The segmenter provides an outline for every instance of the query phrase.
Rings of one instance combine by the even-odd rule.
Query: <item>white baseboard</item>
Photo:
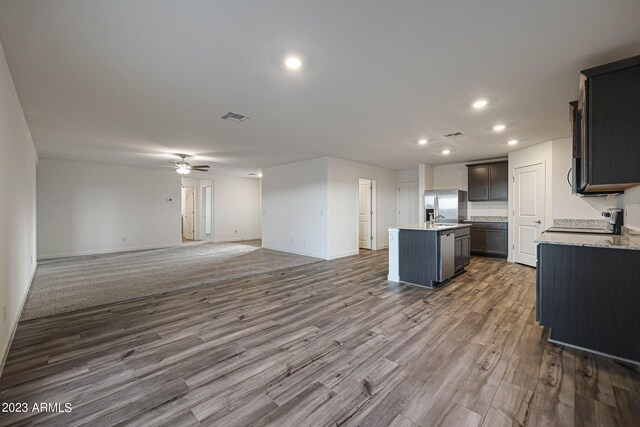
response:
[[[17,317],[13,320],[12,325],[10,331],[9,338],[4,349],[2,349],[2,356],[0,359],[0,377],[1,377],[11,346],[13,340],[27,299],[30,290],[34,280],[37,267],[37,261],[31,273],[31,277],[29,283],[29,285],[25,291],[21,301],[19,309],[17,312]]]
[[[358,255],[359,253],[359,248],[358,250],[348,251],[340,253],[334,254],[329,255],[327,259],[330,260],[346,257],[351,256]]]
[[[261,240],[262,236],[243,236],[239,237],[228,238],[216,239],[212,241],[215,243],[219,243],[234,242],[250,240]]]
[[[315,253],[300,251],[292,250],[288,248],[284,248],[276,246],[264,245],[263,243],[262,248],[272,250],[299,255],[323,259],[327,259],[325,255],[320,255]]]
[[[110,249],[93,251],[83,251],[64,253],[52,254],[40,255],[37,260],[43,260],[79,256],[84,256],[114,253],[134,251],[156,249],[160,249],[174,247],[178,247],[182,245],[182,243],[176,243],[170,244],[153,245],[119,248]]]
[[[395,282],[400,282],[400,280],[399,276],[393,275],[388,275],[388,279],[387,280]]]

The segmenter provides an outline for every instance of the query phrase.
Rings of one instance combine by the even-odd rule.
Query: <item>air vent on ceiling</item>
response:
[[[232,112],[229,112],[220,117],[220,119],[238,123],[245,121],[249,119],[249,117],[241,114]]]
[[[464,133],[457,131],[459,132],[455,132],[449,133],[444,135],[445,138],[455,138],[465,136]]]

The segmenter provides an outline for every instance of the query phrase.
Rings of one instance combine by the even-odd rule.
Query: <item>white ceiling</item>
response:
[[[246,171],[327,155],[398,169],[422,163],[439,164],[502,156],[512,150],[570,134],[567,103],[577,97],[578,70],[640,53],[640,0],[534,0],[426,1],[351,0],[347,1],[134,1],[130,0],[50,1],[0,0],[0,37],[39,156],[120,164],[162,165],[177,152],[199,155],[195,158]],[[304,56],[304,69],[297,73],[282,69],[281,60],[290,51]],[[243,124],[228,123],[217,118],[230,110],[252,117]],[[474,111],[469,104],[480,96],[493,101],[484,111]],[[444,142],[443,133],[462,130],[467,137]],[[498,121],[510,126],[499,135],[490,129]],[[423,136],[431,139],[427,146],[417,146],[416,141]],[[522,141],[515,148],[505,144],[512,137]],[[453,150],[448,157],[439,153],[444,147]]]

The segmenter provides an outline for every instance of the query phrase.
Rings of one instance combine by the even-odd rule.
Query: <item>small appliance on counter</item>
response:
[[[605,212],[602,213],[602,216],[609,218],[609,223],[612,227],[612,234],[617,235],[621,235],[622,231],[623,219],[623,209],[617,208],[609,209]]]

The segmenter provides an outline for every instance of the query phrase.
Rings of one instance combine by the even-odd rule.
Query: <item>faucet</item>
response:
[[[441,218],[445,218],[446,217],[442,215],[438,215],[434,217],[436,223],[437,222],[438,222],[437,220]]]

